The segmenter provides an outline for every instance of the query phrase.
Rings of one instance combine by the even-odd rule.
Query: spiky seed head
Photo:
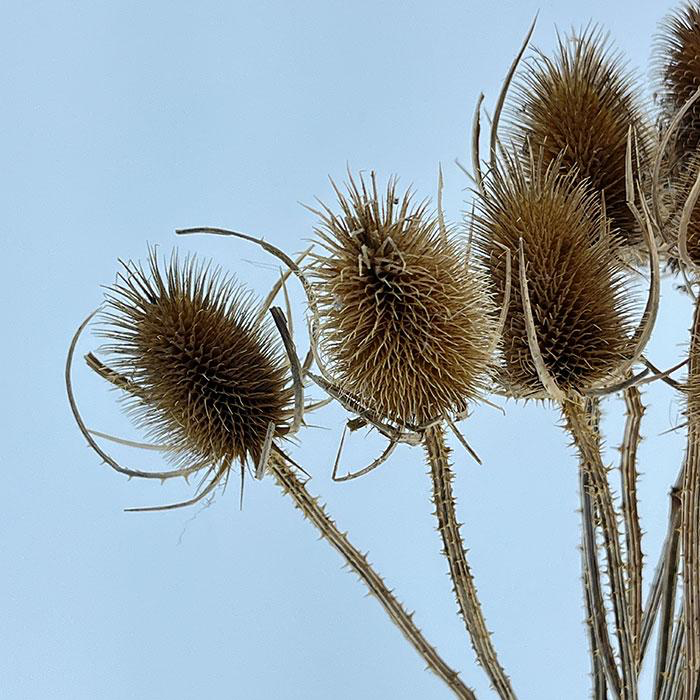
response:
[[[390,179],[384,197],[379,194],[374,172],[370,183],[350,177],[346,195],[337,190],[339,213],[324,208],[316,233],[327,254],[316,257],[312,271],[319,298],[322,320],[322,347],[330,368],[344,389],[383,417],[402,425],[422,423],[452,411],[461,412],[480,390],[489,362],[489,347],[494,335],[492,307],[484,292],[484,277],[467,266],[464,249],[452,230],[441,228],[439,219],[428,211],[428,203],[414,204],[410,191],[398,198],[395,179]]]
[[[673,198],[674,204],[670,218],[666,228],[674,238],[678,236],[684,206],[695,183],[697,175],[700,169],[700,153],[696,152],[688,155],[685,160],[684,167],[677,170],[674,176]],[[688,255],[693,262],[700,265],[700,202],[697,202],[692,211],[687,228],[686,243]],[[679,262],[676,245],[668,253],[668,261],[672,270],[677,269]]]
[[[501,379],[515,397],[539,397],[543,391],[528,344],[525,315],[519,281],[519,240],[523,241],[528,282],[536,335],[546,368],[564,392],[583,391],[611,376],[628,356],[632,311],[614,236],[599,204],[599,197],[579,181],[576,171],[564,174],[557,160],[547,166],[533,158],[527,166],[515,159],[509,159],[486,181],[486,195],[478,200],[474,217],[476,241],[480,256],[489,272],[499,301],[503,298],[506,272],[504,248],[510,249],[513,263],[513,289],[502,340]]]
[[[636,138],[638,160],[642,170],[647,166],[651,133],[638,97],[635,80],[626,69],[620,55],[610,50],[605,37],[599,30],[592,28],[574,34],[568,38],[560,37],[554,57],[538,53],[526,63],[515,84],[515,102],[511,110],[511,134],[524,153],[531,147],[536,154],[541,149],[545,167],[557,159],[565,173],[576,168],[581,180],[587,178],[598,194],[604,193],[606,212],[627,246],[641,242],[641,233],[627,204],[626,181],[626,157],[629,126],[633,128]]]
[[[209,464],[238,461],[244,464],[249,457],[256,463],[260,456],[269,422],[281,425],[291,398],[287,372],[274,336],[268,327],[256,324],[256,312],[252,296],[217,269],[202,265],[191,257],[181,265],[175,253],[162,271],[156,253],[151,251],[146,269],[133,262],[124,263],[116,281],[106,292],[106,305],[101,318],[101,335],[109,341],[104,348],[112,357],[110,365],[129,378],[138,388],[138,393],[128,399],[128,410],[154,440],[171,446],[168,455],[176,463],[189,464],[196,460]]]
[[[662,22],[655,44],[655,58],[662,122],[668,124],[676,113],[700,86],[700,2],[685,2]],[[700,145],[700,103],[695,102],[681,120],[674,139],[673,160],[677,161],[694,152]]]

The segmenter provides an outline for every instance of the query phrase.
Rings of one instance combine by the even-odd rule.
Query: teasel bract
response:
[[[325,253],[314,255],[308,272],[318,305],[320,346],[316,355],[323,386],[359,419],[348,422],[353,430],[359,421],[371,424],[389,439],[389,449],[369,467],[340,479],[351,478],[377,467],[398,441],[423,443],[432,478],[433,500],[459,608],[477,656],[501,699],[516,697],[495,652],[482,613],[459,530],[452,488],[453,473],[443,426],[446,422],[471,452],[454,423],[482,393],[499,333],[483,272],[469,260],[465,244],[445,222],[440,203],[442,179],[440,183],[437,215],[429,211],[427,202],[414,205],[410,191],[399,196],[395,179],[390,179],[385,192],[380,192],[373,171],[368,179],[349,177],[346,194],[334,185],[338,200],[336,210],[323,205],[315,233]]]
[[[579,181],[587,180],[591,189],[604,196],[605,210],[618,234],[619,243],[626,249],[636,246],[643,241],[643,234],[627,205],[626,160],[628,133],[631,128],[635,137],[638,172],[647,174],[651,149],[651,130],[634,76],[628,71],[620,54],[612,50],[600,28],[590,27],[566,37],[560,36],[553,57],[538,51],[523,65],[514,82],[514,100],[510,107],[510,124],[509,135],[517,148],[527,155],[530,149],[541,154],[545,167],[556,162],[564,173],[576,172]]]
[[[82,323],[71,343],[66,364],[66,384],[70,405],[83,437],[108,465],[129,476],[163,480],[205,471],[197,495],[178,504],[128,510],[163,510],[194,504],[213,492],[217,485],[227,480],[231,468],[238,463],[243,477],[248,460],[253,462],[258,479],[269,473],[367,586],[395,624],[430,667],[460,699],[476,700],[473,694],[422,635],[406,611],[360,551],[355,548],[297,476],[291,465],[298,466],[274,441],[291,436],[300,428],[304,409],[300,366],[284,314],[277,306],[270,309],[287,355],[286,359],[266,318],[274,293],[260,306],[244,289],[217,269],[190,258],[181,264],[175,254],[163,271],[154,250],[149,257],[147,269],[136,263],[124,263],[115,283],[107,289],[105,305],[100,312],[100,335],[108,341],[103,350],[109,355],[107,364],[91,353],[86,358],[89,366],[114,386],[124,391],[127,411],[156,444],[137,443],[88,430],[79,411],[72,387],[72,363],[78,340],[94,313]],[[177,467],[169,471],[151,472],[123,467],[99,446],[95,437],[110,439],[132,446],[157,448]]]
[[[634,330],[632,301],[619,251],[624,239],[614,228],[601,203],[602,196],[575,170],[564,167],[562,154],[550,161],[541,149],[529,148],[528,158],[519,151],[510,155],[504,152],[480,184],[474,219],[476,245],[499,299],[505,290],[505,248],[516,259],[514,276],[517,280],[504,326],[498,377],[504,394],[517,398],[550,398],[560,403],[566,424],[579,449],[584,516],[584,576],[589,611],[597,690],[608,684],[618,697],[637,698],[638,628],[641,623],[641,605],[633,607],[627,594],[625,570],[615,508],[602,459],[598,430],[596,396],[628,386],[627,378],[649,337],[658,305],[659,287],[658,258],[644,201],[642,214],[636,208],[628,174],[626,178],[637,225],[644,230],[652,263],[652,279],[647,306],[638,327]],[[596,510],[606,547],[608,577],[618,635],[621,677],[609,637],[595,540]],[[628,131],[627,166],[631,171],[632,140]]]

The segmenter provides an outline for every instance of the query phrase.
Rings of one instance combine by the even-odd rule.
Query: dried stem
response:
[[[600,525],[603,536],[607,561],[607,571],[610,587],[621,661],[622,684],[620,697],[624,700],[637,700],[637,679],[633,640],[630,625],[625,587],[624,569],[616,511],[607,477],[607,471],[602,462],[599,438],[592,426],[580,399],[570,397],[561,405],[568,430],[573,437],[580,454],[582,466],[588,473],[590,481],[590,488],[596,510],[600,518]]]
[[[364,583],[408,641],[424,659],[430,669],[448,685],[456,697],[466,700],[476,700],[476,696],[459,678],[457,673],[449,667],[424,637],[413,621],[413,614],[409,614],[388,588],[381,577],[373,569],[365,556],[350,543],[346,534],[342,533],[315,498],[310,495],[303,484],[296,476],[291,468],[276,455],[272,455],[269,462],[269,469],[279,484],[290,496],[306,518],[312,522],[322,535],[343,558]]]
[[[683,570],[683,610],[686,628],[684,645],[685,667],[685,682],[684,699],[689,700],[696,700],[700,691],[700,422],[692,409],[688,414],[688,442],[681,498],[681,539]],[[700,303],[696,303],[691,337],[688,384],[692,385],[700,379]]]
[[[620,698],[620,681],[607,627],[606,616],[597,551],[595,532],[595,510],[591,493],[589,474],[581,461],[579,471],[582,520],[582,566],[593,671],[594,681],[594,700],[607,700],[606,687],[608,682],[615,698]]]
[[[680,533],[679,529],[680,521],[680,491],[683,480],[684,471],[682,468],[670,493],[670,504],[666,538],[656,568],[654,577],[644,610],[641,629],[640,666],[644,659],[645,653],[652,634],[654,623],[660,607],[666,585],[669,579],[669,561],[672,567],[674,580],[677,575],[679,559],[678,545]],[[662,628],[665,622],[661,622]]]
[[[680,520],[680,512],[679,489],[675,486],[671,491],[671,504],[669,516],[669,534],[664,550],[665,555],[661,579],[661,589],[662,593],[660,598],[661,616],[659,626],[655,677],[655,698],[663,698],[665,687],[669,685],[669,675],[677,673],[678,655],[682,648],[676,645],[675,654],[673,639],[678,630],[674,633],[673,625],[676,607],[677,578],[679,561],[679,536],[678,527]]]
[[[438,521],[438,528],[443,541],[444,553],[448,560],[450,572],[459,609],[468,631],[477,658],[489,677],[494,688],[502,700],[515,700],[516,696],[511,686],[510,681],[499,662],[482,612],[473,578],[469,567],[455,511],[455,501],[452,488],[453,473],[449,459],[450,451],[446,444],[444,430],[441,426],[433,426],[425,432],[425,447],[427,459],[431,470],[435,511]]]
[[[624,391],[624,397],[626,408],[626,419],[624,437],[621,449],[621,459],[620,466],[622,490],[622,504],[625,532],[627,563],[627,597],[631,632],[637,669],[640,667],[641,649],[643,558],[641,543],[642,535],[638,510],[637,483],[638,479],[637,460],[638,447],[641,439],[640,428],[644,410],[639,389],[631,386]]]

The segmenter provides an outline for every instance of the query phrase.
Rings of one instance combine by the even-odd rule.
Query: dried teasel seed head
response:
[[[115,283],[107,289],[105,308],[101,315],[100,335],[108,340],[104,348],[111,356],[109,365],[130,379],[139,390],[127,399],[127,409],[139,425],[147,430],[151,439],[169,446],[168,457],[178,464],[202,463],[206,464],[257,461],[260,457],[269,423],[281,424],[292,397],[288,382],[288,374],[275,337],[268,327],[257,324],[253,297],[220,271],[189,258],[181,265],[175,253],[162,271],[154,250],[149,256],[147,269],[133,262],[124,263]]]
[[[468,267],[463,247],[452,230],[442,226],[440,218],[429,213],[426,202],[414,205],[410,191],[398,197],[395,178],[389,181],[385,195],[380,197],[374,172],[369,183],[350,179],[346,195],[337,190],[339,213],[324,208],[316,233],[327,254],[317,256],[312,269],[322,317],[322,350],[341,387],[383,417],[402,425],[423,423],[451,412],[461,412],[482,388],[495,330],[491,302],[484,292],[484,276]]]
[[[672,210],[672,214],[666,227],[667,231],[673,236],[675,245],[671,247],[667,255],[670,268],[675,271],[680,263],[678,249],[678,237],[680,230],[684,207],[694,185],[700,168],[700,153],[696,152],[688,155],[685,161],[685,166],[677,171],[674,177],[674,206]],[[693,263],[700,266],[700,201],[692,209],[688,220],[686,236],[686,247],[688,256]]]
[[[700,4],[696,2],[685,2],[662,22],[655,44],[655,70],[659,87],[659,101],[661,109],[661,120],[663,125],[668,125],[674,115],[700,87]],[[695,102],[682,118],[673,139],[672,162],[668,167],[673,170],[673,162],[682,161],[685,156],[694,153],[700,145],[700,103]]]
[[[637,96],[636,82],[628,72],[619,54],[611,51],[605,35],[595,28],[590,28],[566,37],[559,37],[558,47],[553,58],[538,52],[526,63],[515,84],[515,102],[511,108],[511,134],[522,151],[541,151],[545,166],[557,160],[565,173],[576,168],[580,180],[587,179],[597,194],[604,193],[606,213],[620,232],[623,245],[635,245],[643,240],[636,221],[627,205],[626,178],[626,158],[629,127],[633,129],[636,139],[636,153],[641,172],[648,167],[651,131],[644,117],[644,110]]]
[[[516,397],[541,397],[544,393],[528,344],[524,306],[519,284],[519,246],[522,239],[525,254],[527,278],[537,340],[546,368],[561,390],[567,393],[584,391],[613,375],[630,353],[629,340],[632,329],[632,309],[610,223],[602,213],[598,195],[591,192],[575,171],[564,175],[557,160],[547,166],[533,158],[527,166],[515,159],[506,159],[504,167],[487,179],[484,196],[478,199],[474,216],[476,244],[484,264],[489,271],[499,302],[504,293],[506,269],[503,246],[512,252],[514,283],[502,340],[500,378],[509,393]]]

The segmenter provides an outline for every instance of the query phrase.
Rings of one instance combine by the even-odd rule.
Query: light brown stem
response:
[[[516,696],[512,688],[508,677],[499,662],[488,631],[478,598],[475,584],[466,558],[466,554],[455,512],[455,501],[452,488],[453,473],[449,459],[450,453],[445,441],[445,435],[442,426],[433,426],[425,432],[425,447],[427,460],[431,470],[435,511],[438,521],[438,529],[443,540],[444,553],[447,558],[459,610],[467,628],[477,658],[489,677],[494,688],[502,700],[515,700]]]
[[[610,588],[621,661],[620,665],[622,678],[621,696],[622,700],[637,700],[637,679],[634,649],[627,604],[624,571],[617,517],[605,467],[602,462],[599,438],[592,426],[580,399],[572,397],[562,403],[562,409],[568,430],[573,437],[580,454],[582,465],[589,475],[591,493],[596,510],[600,518],[600,525],[603,536],[607,561],[607,572]]]
[[[683,611],[685,623],[684,644],[685,672],[684,695],[685,700],[697,700],[700,689],[700,419],[694,410],[688,410],[688,442],[684,478],[681,493],[681,541],[683,568]],[[700,381],[700,303],[696,303],[694,315],[689,356],[689,368],[688,385],[697,391]]]
[[[677,577],[679,560],[679,535],[678,531],[680,503],[679,498],[679,490],[675,486],[671,492],[671,507],[669,517],[669,527],[674,529],[669,535],[667,544],[664,549],[665,558],[661,580],[661,587],[662,593],[660,602],[661,614],[659,625],[657,648],[655,691],[654,698],[663,698],[666,687],[670,686],[669,682],[671,675],[677,672],[678,658],[681,648],[676,645],[674,658],[674,647],[673,643],[674,633],[674,621],[676,606]]]
[[[431,670],[448,685],[456,697],[465,700],[477,700],[473,691],[463,684],[457,673],[442,659],[434,647],[430,645],[413,621],[413,614],[408,613],[368,562],[366,557],[349,542],[346,534],[342,533],[315,498],[311,496],[292,470],[278,455],[272,455],[269,462],[269,469],[285,492],[292,498],[296,506],[340,555],[344,558],[348,565],[364,583],[408,641],[423,658]]]
[[[641,544],[642,536],[638,508],[637,483],[638,479],[637,460],[638,446],[641,438],[640,429],[644,410],[639,389],[631,386],[624,391],[624,398],[627,412],[623,442],[621,448],[621,461],[620,466],[622,490],[622,504],[625,530],[627,577],[627,601],[635,661],[638,671],[640,666],[641,652],[642,598],[643,557]]]
[[[594,683],[594,700],[607,700],[606,681],[615,698],[620,698],[620,680],[607,626],[595,532],[595,508],[591,494],[590,477],[587,470],[581,461],[579,470],[582,523],[582,568],[593,669]]]

